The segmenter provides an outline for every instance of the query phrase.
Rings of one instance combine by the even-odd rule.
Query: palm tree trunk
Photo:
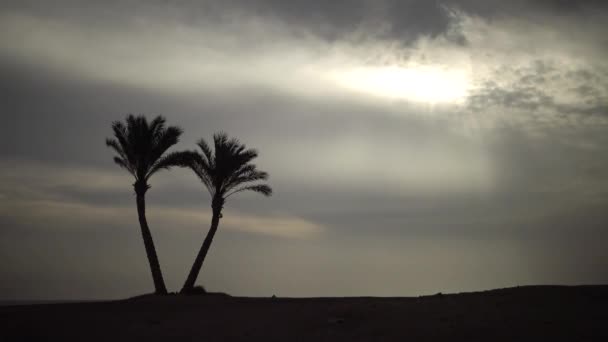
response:
[[[181,289],[181,293],[187,293],[193,289],[197,278],[210,247],[215,234],[218,228],[221,215],[221,207],[218,209],[213,209],[212,219],[210,228],[201,247],[195,260],[190,271],[186,281]]]
[[[151,233],[148,226],[145,214],[145,198],[143,194],[137,194],[137,207],[140,226],[147,256],[150,266],[156,294],[167,294],[167,291],[162,274]]]

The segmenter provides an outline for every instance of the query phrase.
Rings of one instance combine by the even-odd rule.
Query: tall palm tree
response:
[[[257,170],[256,165],[249,163],[258,155],[256,150],[247,148],[236,139],[230,139],[224,132],[214,134],[214,152],[209,146],[205,140],[201,139],[198,144],[203,153],[192,152],[189,158],[188,165],[200,179],[211,195],[212,218],[210,228],[194,262],[181,292],[187,293],[192,291],[197,278],[218,227],[222,214],[222,210],[227,198],[237,193],[245,191],[253,191],[269,197],[272,193],[270,185],[257,183],[268,178],[268,173]]]
[[[151,233],[145,216],[145,194],[150,187],[148,181],[153,174],[162,169],[168,169],[174,166],[183,165],[184,159],[190,154],[186,152],[175,152],[164,154],[167,150],[178,142],[182,129],[174,126],[166,127],[164,117],[158,116],[150,122],[143,116],[128,115],[124,123],[120,121],[116,121],[111,124],[115,139],[106,139],[106,145],[114,150],[118,154],[114,158],[114,162],[129,172],[135,179],[133,186],[135,191],[138,216],[147,256],[150,266],[156,294],[166,294],[167,292]]]

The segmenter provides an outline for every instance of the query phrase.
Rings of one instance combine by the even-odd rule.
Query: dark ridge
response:
[[[83,341],[131,341],[135,340],[156,341],[258,341],[449,341],[608,341],[608,285],[587,286],[527,286],[454,294],[438,294],[418,297],[336,297],[318,298],[234,297],[219,293],[204,293],[197,295],[172,294],[160,295],[149,294],[118,301],[0,307],[0,341],[42,340]]]

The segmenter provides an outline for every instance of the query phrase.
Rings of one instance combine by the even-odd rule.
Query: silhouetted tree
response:
[[[229,139],[225,133],[215,133],[214,137],[214,152],[209,146],[205,140],[201,139],[198,144],[203,153],[191,152],[188,165],[200,179],[211,195],[212,220],[210,228],[193,264],[186,281],[181,291],[184,294],[192,291],[197,278],[218,227],[224,205],[227,198],[234,194],[245,191],[254,191],[269,197],[273,192],[269,185],[256,183],[257,181],[266,180],[269,175],[265,172],[257,170],[256,166],[250,163],[257,155],[257,150],[248,149],[236,139]]]
[[[166,294],[167,292],[151,233],[147,223],[145,212],[145,194],[150,187],[148,183],[149,178],[158,171],[180,165],[184,165],[185,158],[191,154],[187,152],[175,152],[164,154],[168,149],[177,143],[182,132],[181,128],[173,126],[165,127],[165,118],[159,116],[149,123],[144,116],[127,115],[125,122],[116,121],[112,123],[114,139],[106,139],[106,145],[113,149],[117,154],[114,158],[114,162],[134,176],[135,180],[133,186],[135,191],[138,216],[147,256],[150,266],[156,294]]]

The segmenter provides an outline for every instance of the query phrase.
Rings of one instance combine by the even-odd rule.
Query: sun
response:
[[[347,89],[376,96],[394,99],[399,99],[433,104],[444,103],[461,103],[466,99],[470,83],[468,75],[464,70],[448,69],[443,67],[423,66],[410,67],[388,66],[380,67],[361,67],[331,72],[331,79],[340,86]]]

